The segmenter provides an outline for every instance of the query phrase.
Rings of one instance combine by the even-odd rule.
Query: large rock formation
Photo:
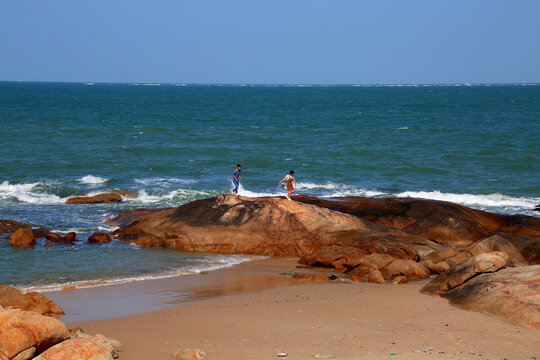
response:
[[[45,315],[58,317],[64,314],[62,309],[52,301],[40,293],[36,292],[31,292],[24,294],[17,289],[7,285],[0,285],[0,306],[5,308],[10,307],[23,310],[36,312]]]
[[[34,359],[37,360],[109,360],[113,360],[111,353],[104,347],[91,340],[85,339],[69,339],[50,348]]]
[[[440,296],[448,299],[452,305],[468,310],[481,312],[504,319],[518,325],[530,328],[540,329],[540,265],[511,267],[493,273],[483,274],[473,278],[462,285],[444,293]]]
[[[450,247],[456,250],[462,250],[480,240],[496,235],[502,237],[514,246],[522,255],[527,262],[532,264],[540,263],[540,219],[535,217],[519,215],[501,215],[473,209],[449,202],[409,198],[393,198],[379,199],[359,197],[346,197],[327,200],[306,196],[296,196],[295,200],[350,214],[377,224],[386,226],[396,229],[405,230],[442,246],[438,248],[430,246],[435,252],[444,251],[444,247]],[[435,262],[444,260],[451,256],[443,256]],[[452,262],[456,264],[464,259],[463,257]]]
[[[388,252],[398,257],[411,259],[418,258],[418,253],[407,244],[416,241],[429,244],[429,241],[408,233],[380,226],[359,218],[311,205],[278,198],[252,198],[230,195],[224,195],[189,203],[176,208],[162,210],[140,216],[129,224],[113,232],[120,240],[134,242],[143,247],[157,247],[189,251],[215,252],[281,256],[301,256],[327,246],[333,245],[351,248],[361,248],[364,253],[381,252]]]

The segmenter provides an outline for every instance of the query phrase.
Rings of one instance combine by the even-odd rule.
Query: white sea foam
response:
[[[33,183],[11,184],[7,181],[0,184],[0,199],[15,199],[21,202],[36,204],[55,204],[64,203],[66,199],[55,195],[40,191],[40,186],[48,184],[44,183],[38,182]]]
[[[498,193],[485,195],[465,194],[443,193],[439,191],[432,191],[428,192],[422,191],[409,191],[396,194],[399,197],[410,197],[446,201],[452,202],[473,207],[482,207],[512,209],[531,209],[540,203],[540,197],[514,197]]]
[[[157,185],[182,184],[192,184],[197,182],[197,180],[191,179],[169,178],[145,178],[143,179],[135,179],[135,183],[136,183],[149,186],[150,185]]]
[[[78,182],[82,184],[91,184],[93,185],[98,184],[102,184],[107,182],[111,180],[112,179],[95,176],[91,175],[87,175],[83,177],[79,179],[78,178]]]
[[[205,263],[193,266],[188,266],[155,273],[147,275],[121,277],[109,279],[84,280],[62,283],[56,283],[43,285],[15,286],[19,289],[25,292],[33,291],[46,292],[60,291],[67,288],[71,289],[76,288],[86,288],[108,286],[134,282],[159,279],[175,277],[185,275],[191,275],[220,269],[230,267],[249,261],[266,258],[262,256],[234,255],[223,255],[217,257],[209,258]]]
[[[172,202],[184,203],[188,201],[192,201],[199,198],[203,198],[217,195],[217,193],[208,191],[188,189],[178,189],[162,194],[149,194],[144,190],[140,190],[138,198],[126,198],[125,200],[129,202],[149,203]]]

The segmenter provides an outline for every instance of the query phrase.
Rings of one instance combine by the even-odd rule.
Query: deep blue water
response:
[[[110,229],[102,222],[114,212],[140,207],[166,207],[230,191],[231,175],[237,161],[243,165],[242,193],[246,195],[282,194],[286,191],[276,183],[291,169],[295,170],[299,193],[323,196],[357,195],[374,196],[411,196],[447,200],[495,212],[533,214],[531,210],[540,200],[540,85],[446,86],[206,86],[52,83],[0,83],[0,218],[17,220],[63,232],[75,230],[81,239],[96,231]],[[163,274],[226,263],[226,258],[136,248],[130,245],[114,243],[98,249],[81,243],[74,248],[59,247],[22,250],[8,248],[5,239],[0,241],[0,282],[23,285]],[[114,188],[129,189],[139,192],[139,197],[116,205],[65,205],[66,197]],[[29,264],[46,263],[53,269],[45,276]]]

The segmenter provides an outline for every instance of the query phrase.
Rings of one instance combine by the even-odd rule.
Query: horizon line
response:
[[[123,82],[95,81],[44,81],[22,80],[0,80],[0,83],[45,83],[94,85],[98,84],[103,85],[152,85],[156,86],[161,85],[186,86],[274,86],[459,86],[468,86],[505,85],[536,86],[540,85],[540,82],[473,82],[437,83],[376,83],[215,83],[165,82],[139,82],[135,81]]]

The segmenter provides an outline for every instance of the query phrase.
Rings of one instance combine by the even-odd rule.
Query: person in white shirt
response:
[[[292,169],[290,172],[285,178],[278,182],[278,184],[280,184],[285,181],[286,183],[286,187],[289,192],[287,196],[285,197],[289,200],[291,200],[291,197],[295,190],[294,191],[294,187],[296,187],[296,183],[294,177],[294,172]]]

